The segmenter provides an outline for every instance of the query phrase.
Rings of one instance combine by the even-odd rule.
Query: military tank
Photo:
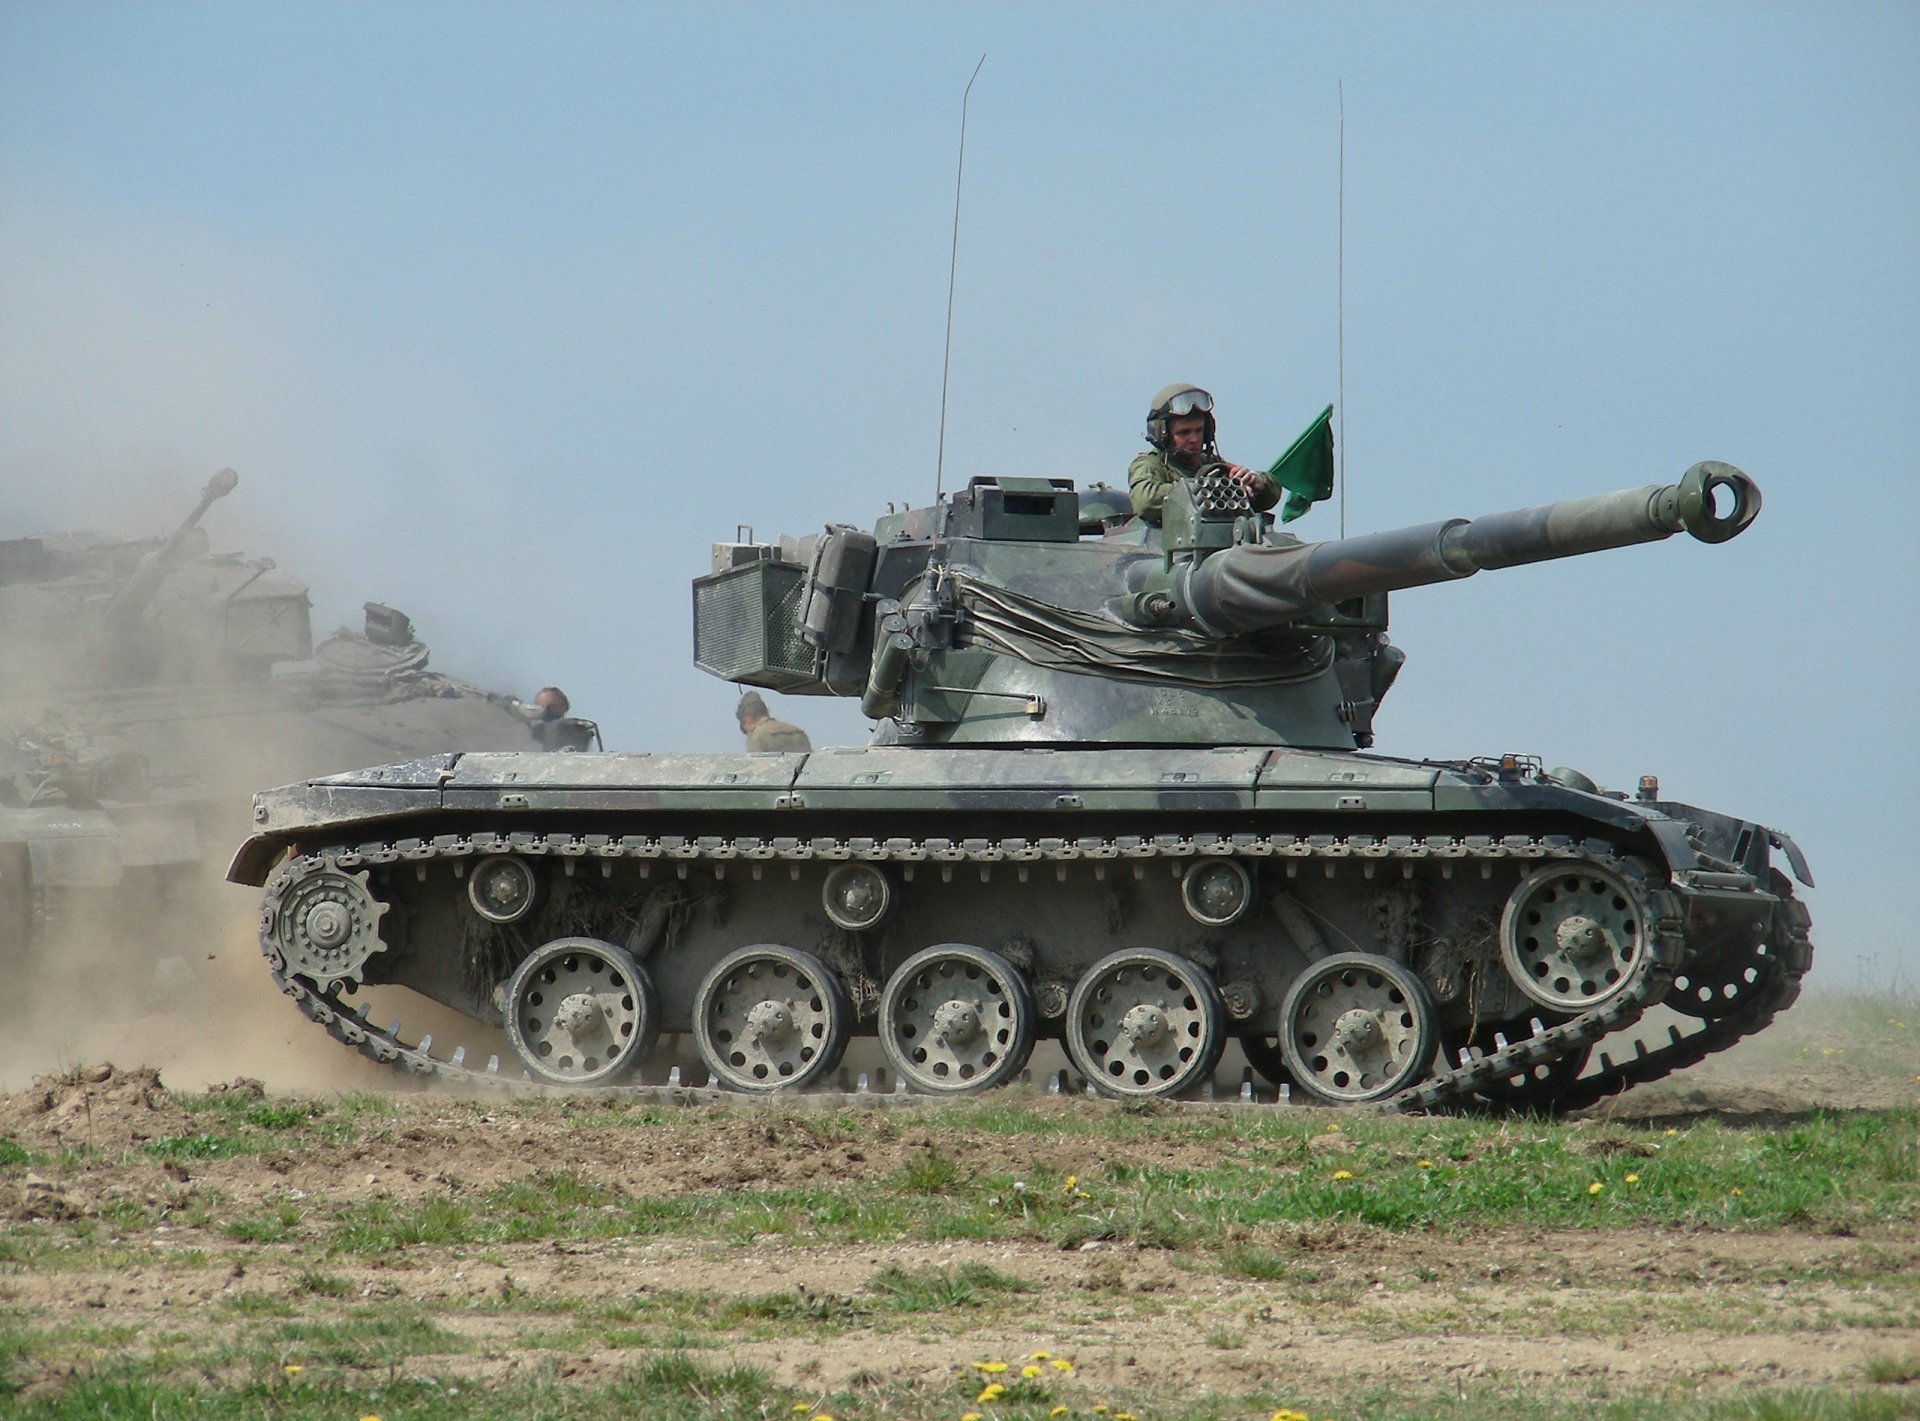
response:
[[[877,726],[871,745],[788,754],[442,754],[264,792],[229,877],[264,889],[260,939],[273,976],[309,1018],[370,1057],[422,1075],[519,1077],[540,1086],[651,1089],[668,1079],[750,1093],[847,1086],[839,1064],[850,1037],[878,1037],[896,1093],[970,1094],[1022,1079],[1036,1041],[1058,1042],[1072,1066],[1052,1081],[1126,1098],[1207,1094],[1230,1046],[1245,1054],[1241,1094],[1409,1109],[1578,1106],[1688,1065],[1760,1028],[1793,999],[1810,962],[1809,920],[1787,877],[1812,882],[1800,850],[1776,829],[1662,798],[1652,777],[1621,793],[1523,754],[1440,762],[1369,755],[1375,717],[1404,657],[1386,638],[1388,593],[1507,567],[1688,534],[1710,544],[1736,537],[1760,511],[1758,487],[1732,465],[1708,462],[1675,483],[1320,543],[1290,537],[1220,471],[1177,483],[1157,525],[1132,517],[1123,492],[1056,479],[983,478],[932,505],[801,538],[722,544],[693,590],[695,663],[726,680],[789,693],[856,697]],[[505,1034],[506,1068],[369,1019],[361,992],[398,983]],[[691,1036],[696,1066],[656,1042]]]
[[[190,943],[204,944],[232,905],[220,888],[225,846],[245,831],[249,797],[258,784],[455,746],[585,746],[596,735],[590,721],[534,718],[508,699],[428,669],[429,655],[403,612],[368,602],[363,627],[314,641],[307,586],[266,560],[213,552],[200,520],[239,480],[222,469],[172,536],[129,539],[74,531],[0,541],[0,956],[14,981],[4,1000],[22,1000],[22,969],[90,974],[92,1002],[117,985],[135,1000],[150,988],[150,969]]]

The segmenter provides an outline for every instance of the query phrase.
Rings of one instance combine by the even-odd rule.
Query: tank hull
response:
[[[1771,854],[1799,852],[1773,830],[1675,804],[1631,801],[1550,781],[1529,764],[1432,763],[1340,752],[1245,747],[1096,749],[1059,747],[833,749],[804,755],[460,754],[417,760],[266,792],[228,877],[266,887],[261,937],[272,971],[305,1012],[367,1054],[419,1073],[465,1074],[464,1058],[358,1018],[363,990],[402,985],[508,1037],[505,1072],[544,1084],[613,1087],[660,1080],[671,1063],[743,1090],[831,1085],[843,1039],[875,1036],[901,1081],[935,1093],[980,1089],[1016,1078],[1032,1041],[1060,1040],[1076,1070],[1108,1094],[1170,1097],[1208,1088],[1222,1051],[1235,1044],[1265,1079],[1321,1100],[1425,1108],[1488,1103],[1570,1107],[1677,1068],[1756,1029],[1791,1000],[1811,959],[1806,919]],[[1661,1004],[1682,1009],[1662,1043],[1634,1036]],[[692,1038],[693,1054],[651,1047],[660,1033]]]

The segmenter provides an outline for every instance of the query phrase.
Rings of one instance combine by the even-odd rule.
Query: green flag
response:
[[[1334,484],[1334,442],[1331,422],[1333,408],[1330,404],[1322,413],[1269,468],[1268,475],[1286,492],[1279,519],[1285,524],[1302,515],[1315,503],[1331,496]]]

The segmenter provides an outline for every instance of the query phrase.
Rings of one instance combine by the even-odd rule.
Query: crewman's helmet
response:
[[[1205,422],[1204,445],[1210,452],[1215,446],[1216,428],[1212,398],[1208,392],[1195,385],[1182,383],[1165,386],[1153,398],[1146,425],[1146,439],[1155,449],[1165,452],[1170,448],[1169,424],[1172,419],[1195,414],[1203,415]]]

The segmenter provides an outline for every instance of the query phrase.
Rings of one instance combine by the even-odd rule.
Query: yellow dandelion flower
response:
[[[1055,1370],[1064,1374],[1070,1374],[1075,1370],[1072,1362],[1066,1359],[1053,1359],[1050,1364]]]
[[[1737,1186],[1730,1189],[1730,1195],[1737,1198],[1743,1194],[1743,1189]]]
[[[835,1418],[826,1413],[815,1413],[810,1421],[835,1421]]]
[[[810,1403],[802,1402],[792,1404],[791,1411],[796,1414],[807,1414],[812,1412],[813,1408]]]
[[[1109,1414],[1109,1407],[1104,1404],[1097,1404],[1092,1408],[1093,1414],[1103,1416]]]
[[[1038,1365],[1030,1363],[1021,1369],[1020,1376],[1029,1380],[1043,1376],[1043,1368]]]
[[[1132,1413],[1124,1411],[1114,1413],[1114,1421],[1137,1421]]]
[[[962,1414],[961,1421],[982,1421],[980,1412],[970,1411]]]
[[[1048,1351],[1042,1350],[1036,1350],[1029,1353],[1029,1360],[1040,1362],[1044,1362],[1049,1360],[1051,1355]]]
[[[1605,1185],[1600,1182],[1596,1181],[1589,1184],[1586,1192],[1591,1196],[1596,1196],[1603,1192]]]
[[[1048,1417],[1057,1417],[1069,1414],[1069,1407],[1063,1405],[1056,1405],[1049,1410]]]
[[[1008,1370],[1008,1364],[1003,1361],[986,1361],[972,1363],[973,1368],[984,1373],[993,1374],[1002,1373]]]
[[[1677,1137],[1680,1133],[1677,1128],[1670,1127],[1664,1131],[1665,1137]]]
[[[1282,1408],[1274,1413],[1269,1421],[1310,1421],[1308,1414],[1297,1410]]]
[[[286,1376],[290,1378],[295,1377],[304,1370],[303,1364],[294,1363],[284,1364],[283,1370]]]
[[[381,1421],[383,1419],[376,1414],[368,1414],[360,1417],[358,1421]]]
[[[1062,1186],[1062,1191],[1066,1193],[1073,1193],[1077,1187],[1078,1181],[1076,1174],[1070,1174],[1066,1176]]]
[[[993,1382],[986,1385],[976,1396],[976,1403],[988,1403],[996,1400],[1006,1392],[1004,1384]]]
[[[1330,1123],[1327,1127],[1327,1133],[1338,1133],[1342,1130],[1338,1123]]]
[[[1640,1176],[1636,1173],[1630,1172],[1624,1176],[1624,1182],[1629,1185],[1637,1185],[1640,1181]]]
[[[1428,1169],[1432,1168],[1432,1162],[1427,1159],[1421,1159],[1416,1162],[1418,1168],[1423,1169]]]
[[[1353,1175],[1351,1171],[1344,1169],[1339,1169],[1332,1173],[1331,1178],[1336,1181],[1351,1179]]]

